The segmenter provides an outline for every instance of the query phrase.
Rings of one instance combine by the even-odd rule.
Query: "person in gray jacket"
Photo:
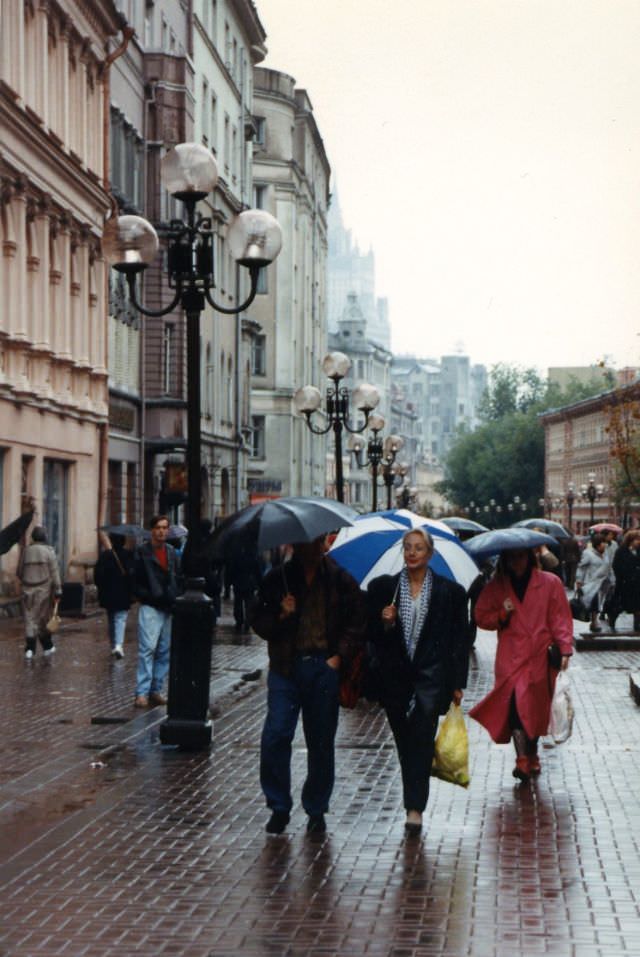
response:
[[[39,639],[45,656],[51,655],[55,650],[51,636],[46,627],[52,613],[54,600],[61,598],[62,589],[59,568],[54,549],[47,544],[46,530],[41,526],[35,526],[32,532],[30,544],[25,548],[19,561],[18,576],[22,585],[22,601],[24,618],[26,647],[25,654],[26,659],[32,659],[36,652],[37,640]]]

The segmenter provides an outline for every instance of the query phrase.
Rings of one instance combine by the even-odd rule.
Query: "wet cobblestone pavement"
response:
[[[306,818],[298,804],[284,836],[270,837],[263,832],[267,817],[258,783],[258,749],[265,699],[264,679],[243,682],[242,675],[265,666],[264,644],[256,639],[236,639],[228,626],[215,646],[211,693],[221,711],[214,723],[214,746],[207,754],[183,754],[157,744],[162,707],[140,713],[132,709],[136,643],[129,637],[124,662],[111,662],[101,618],[65,624],[53,659],[25,663],[14,624],[0,624],[0,834],[0,956],[10,957],[130,955],[185,957],[463,957],[531,957],[613,957],[620,954],[640,955],[640,710],[629,693],[629,673],[640,671],[640,651],[605,651],[575,656],[570,671],[577,714],[572,739],[562,746],[542,749],[543,772],[537,784],[514,784],[512,748],[493,745],[484,731],[470,722],[471,784],[468,791],[434,780],[422,839],[405,839],[396,758],[382,714],[367,703],[341,715],[337,754],[337,782],[326,835],[306,835]],[[491,687],[494,638],[480,633],[464,705],[466,710]],[[302,739],[296,739],[292,772],[298,799],[306,759]]]

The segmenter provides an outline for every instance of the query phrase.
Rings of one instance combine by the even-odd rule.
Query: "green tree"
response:
[[[586,384],[573,380],[565,390],[541,378],[535,369],[499,364],[491,370],[489,384],[480,404],[481,426],[472,432],[461,431],[450,451],[446,461],[444,479],[438,488],[459,509],[468,507],[471,501],[484,506],[493,498],[502,509],[497,524],[510,524],[516,517],[507,511],[507,506],[517,495],[527,506],[527,515],[539,514],[538,500],[544,495],[544,429],[539,420],[540,413],[603,391],[603,379],[597,378]]]

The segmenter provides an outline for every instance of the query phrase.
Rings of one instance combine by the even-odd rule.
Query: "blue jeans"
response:
[[[307,776],[302,789],[302,806],[309,816],[323,814],[327,811],[334,784],[335,769],[334,756],[334,741],[338,722],[339,700],[339,672],[329,666],[323,656],[314,655],[296,659],[292,676],[285,677],[271,670],[268,677],[268,707],[261,743],[260,779],[267,806],[273,810],[289,813],[292,807],[290,766],[293,741],[300,711],[302,711],[303,728],[307,749]]]
[[[140,605],[138,619],[138,654],[136,696],[143,696],[162,691],[169,669],[172,618],[170,613],[145,605]]]
[[[120,646],[124,645],[125,628],[128,614],[128,610],[116,610],[118,611],[107,610],[108,632],[110,644],[112,651],[116,646]]]

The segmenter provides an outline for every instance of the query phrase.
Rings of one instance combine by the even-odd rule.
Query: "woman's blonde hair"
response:
[[[417,527],[408,530],[402,537],[402,546],[404,547],[405,542],[408,537],[413,534],[417,534],[422,537],[430,553],[433,553],[434,549],[434,543],[431,534],[423,527]]]

